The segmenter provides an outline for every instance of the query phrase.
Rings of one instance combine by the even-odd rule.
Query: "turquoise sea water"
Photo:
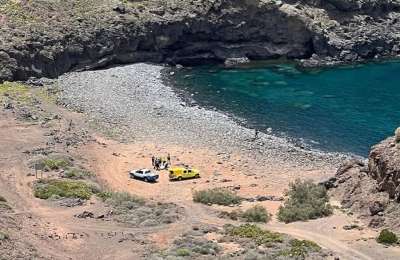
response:
[[[387,63],[371,64],[330,69],[321,71],[310,71],[306,72],[297,70],[294,65],[282,64],[266,64],[237,69],[228,69],[216,66],[202,66],[178,71],[175,78],[177,87],[182,89],[184,93],[191,94],[193,99],[200,105],[214,108],[245,120],[247,126],[264,131],[271,127],[273,133],[290,137],[297,141],[301,141],[315,148],[328,151],[349,152],[364,156],[368,154],[370,146],[392,134],[395,128],[400,125],[400,62],[385,62]]]

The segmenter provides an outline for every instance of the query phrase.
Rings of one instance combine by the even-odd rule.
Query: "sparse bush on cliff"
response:
[[[4,197],[0,195],[0,202],[7,202],[7,201]]]
[[[286,223],[297,221],[303,221],[331,215],[332,213],[332,208],[329,203],[329,198],[326,190],[323,186],[315,184],[310,181],[306,181],[296,180],[295,182],[290,184],[290,189],[287,193],[288,197],[283,206],[280,207],[278,213],[278,219]]]
[[[40,180],[35,183],[34,188],[34,193],[35,197],[42,199],[57,198],[78,198],[86,200],[90,198],[93,193],[97,192],[94,186],[84,182],[80,181],[64,180],[60,180],[53,179],[49,180]]]
[[[398,236],[394,233],[390,231],[387,229],[383,229],[380,233],[376,240],[377,240],[378,243],[385,244],[389,245],[396,244],[399,242]]]
[[[238,204],[241,202],[241,198],[232,192],[226,189],[220,188],[216,188],[212,189],[198,191],[193,192],[193,201],[196,202],[206,204],[211,204],[224,205],[226,206],[234,204]]]

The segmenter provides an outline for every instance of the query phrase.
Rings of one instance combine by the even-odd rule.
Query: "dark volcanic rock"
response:
[[[395,137],[391,137],[374,146],[371,151],[369,157],[369,172],[370,176],[378,182],[378,187],[379,191],[384,191],[389,194],[390,198],[394,199],[400,203],[400,145],[395,142]]]
[[[348,208],[370,221],[369,226],[374,228],[383,226],[385,225],[395,229],[400,229],[398,222],[400,213],[400,144],[396,141],[396,137],[391,137],[372,147],[368,160],[368,169],[360,162],[355,160],[345,162],[338,170],[336,176],[336,181],[331,185],[336,185],[336,189],[331,192],[340,198],[343,207]]]
[[[399,35],[400,28],[398,6],[395,1],[351,1],[345,0],[313,1],[299,1],[289,0],[283,1],[253,0],[249,1],[233,0],[218,0],[214,1],[196,0],[191,1],[177,0],[172,1],[150,0],[138,5],[112,5],[112,0],[107,4],[98,5],[96,1],[88,0],[85,4],[90,5],[90,15],[83,11],[70,0],[60,2],[46,1],[22,1],[18,13],[5,13],[6,20],[0,35],[0,82],[6,80],[25,80],[32,76],[37,77],[56,77],[68,71],[97,68],[115,64],[139,62],[167,62],[173,64],[194,64],[213,61],[221,62],[239,57],[246,57],[251,60],[280,58],[299,59],[304,66],[334,65],[343,63],[358,62],[367,59],[396,56],[400,54]],[[27,28],[21,18],[28,19],[33,16]],[[59,17],[56,21],[53,16]]]
[[[371,213],[371,216],[377,215],[379,212],[383,212],[385,208],[384,202],[383,204],[381,201],[373,201],[375,202],[371,202],[369,206],[369,209]]]

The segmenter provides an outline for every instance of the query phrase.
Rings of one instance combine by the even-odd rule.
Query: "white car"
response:
[[[143,181],[150,182],[156,182],[159,177],[159,175],[148,169],[140,169],[138,170],[131,170],[129,174],[131,178],[145,180]]]

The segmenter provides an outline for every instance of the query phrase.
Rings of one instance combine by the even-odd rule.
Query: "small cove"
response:
[[[214,108],[243,120],[247,126],[265,132],[271,131],[277,135],[287,137],[295,141],[323,151],[352,153],[363,156],[367,155],[371,145],[376,143],[393,133],[394,129],[400,125],[400,62],[387,62],[334,68],[318,71],[300,71],[292,64],[266,64],[236,68],[226,68],[219,66],[200,66],[178,70],[174,77],[174,85],[202,106]]]

